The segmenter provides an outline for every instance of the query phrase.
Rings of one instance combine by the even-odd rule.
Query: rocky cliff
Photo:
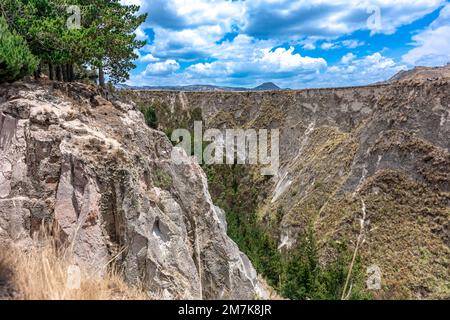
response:
[[[255,271],[247,258],[227,236],[223,211],[212,203],[204,171],[188,157],[182,154],[183,164],[175,164],[171,159],[172,145],[164,133],[147,128],[141,113],[132,105],[119,101],[114,96],[80,84],[37,83],[18,83],[0,87],[0,248],[11,243],[25,249],[32,244],[31,239],[43,224],[54,225],[59,232],[57,237],[70,247],[78,261],[88,265],[95,271],[101,272],[112,258],[118,262],[128,282],[134,284],[142,283],[152,298],[250,299],[265,295]]]
[[[142,106],[156,109],[161,129],[169,132],[176,127],[189,126],[193,119],[202,118],[208,128],[277,128],[281,130],[280,143],[282,165],[277,175],[269,180],[261,179],[254,167],[248,167],[245,174],[237,177],[241,197],[236,201],[243,203],[243,207],[258,214],[261,224],[265,225],[268,233],[278,242],[280,250],[288,250],[295,245],[298,234],[312,224],[321,245],[321,259],[325,264],[330,253],[329,240],[344,241],[354,247],[359,234],[363,236],[360,252],[366,267],[377,266],[381,270],[382,290],[374,291],[374,296],[382,298],[450,298],[449,268],[450,257],[450,79],[445,77],[430,79],[416,79],[364,87],[272,92],[207,93],[193,92],[158,92],[136,91],[125,93]],[[224,179],[218,179],[210,185],[214,197],[218,195],[214,190],[224,191]],[[249,186],[255,185],[257,196],[252,198]]]

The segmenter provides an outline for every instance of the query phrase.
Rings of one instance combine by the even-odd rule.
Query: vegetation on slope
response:
[[[12,247],[0,251],[0,299],[31,300],[144,300],[149,298],[141,289],[128,286],[118,272],[112,268],[104,273],[92,272],[90,268],[79,267],[80,282],[76,281],[76,274],[71,281],[70,271],[73,266],[68,252],[58,247],[52,239],[47,239],[29,248],[27,252]]]
[[[209,189],[216,204],[230,212],[238,214],[256,214],[257,223],[271,239],[279,240],[282,232],[290,233],[292,241],[312,224],[319,247],[321,265],[327,265],[336,249],[330,246],[337,240],[346,239],[348,246],[352,251],[359,232],[363,200],[366,208],[367,217],[363,243],[358,250],[363,265],[368,268],[375,266],[380,270],[381,289],[370,291],[376,299],[444,299],[449,297],[448,272],[449,243],[448,140],[448,79],[424,80],[418,79],[379,87],[353,88],[333,90],[312,90],[277,93],[187,93],[135,92],[135,99],[144,103],[151,101],[156,107],[161,129],[166,130],[178,120],[190,118],[186,115],[197,106],[202,106],[208,128],[281,128],[285,135],[282,146],[289,154],[283,159],[292,185],[275,201],[271,203],[274,180],[266,180],[253,170],[245,167],[213,166],[209,175]],[[370,107],[373,113],[352,112],[352,105]],[[300,157],[294,152],[302,149]]]
[[[241,250],[248,256],[257,270],[279,294],[286,298],[293,299],[341,299],[352,258],[352,253],[344,243],[333,243],[334,253],[333,258],[325,263],[319,262],[319,254],[314,232],[311,228],[299,236],[296,247],[287,251],[278,250],[277,243],[264,228],[254,212],[245,211],[244,207],[249,205],[249,201],[242,201],[242,199],[251,199],[256,200],[256,189],[246,187],[246,183],[240,183],[236,180],[245,176],[245,167],[237,165],[231,166],[204,166],[212,190],[223,190],[218,194],[213,192],[216,203],[225,208],[228,226],[228,234],[238,245]],[[365,291],[362,266],[358,257],[351,273],[351,290],[346,289],[346,299],[367,299],[371,296]],[[225,176],[217,173],[221,171],[227,172]],[[253,189],[254,195],[249,197]],[[231,187],[226,185],[231,182]]]
[[[33,56],[24,39],[18,35],[15,31],[10,31],[4,18],[0,16],[0,82],[11,82],[21,78],[31,73],[36,69],[38,62],[37,58]]]
[[[256,269],[279,294],[286,298],[293,299],[341,299],[352,258],[353,252],[348,249],[345,243],[331,243],[334,253],[332,260],[322,263],[319,259],[319,250],[316,244],[316,238],[312,227],[308,228],[298,237],[297,246],[287,251],[278,249],[276,238],[276,233],[271,231],[277,228],[279,221],[269,221],[265,223],[259,221],[256,212],[259,202],[266,198],[264,185],[269,182],[267,178],[259,175],[253,176],[249,167],[242,165],[202,165],[208,179],[209,188],[215,203],[225,210],[228,227],[228,234],[249,258]],[[347,288],[345,295],[345,299],[367,299],[372,297],[365,291],[364,272],[358,256],[352,270],[350,279],[351,289]],[[140,102],[140,108],[144,115],[149,126],[153,127],[154,123],[159,123],[168,134],[174,129],[170,127],[170,123],[165,116],[164,112],[168,112],[167,106],[162,107],[157,103],[147,104]],[[175,123],[184,122],[184,128],[191,128],[194,120],[198,121],[202,116],[198,114],[176,118]],[[281,218],[282,213],[278,212],[272,215],[274,219]],[[263,226],[268,224],[269,228]]]

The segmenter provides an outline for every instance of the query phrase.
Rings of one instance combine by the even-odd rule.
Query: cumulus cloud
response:
[[[245,13],[243,9],[241,1],[196,0],[154,0],[150,1],[146,1],[142,3],[143,7],[151,15],[148,23],[152,26],[158,26],[163,28],[175,30],[196,28],[200,26],[211,25],[219,25],[221,28],[229,30],[233,23],[240,23]]]
[[[450,33],[450,4],[447,4],[441,11],[438,18],[425,30],[413,36],[413,44],[415,47],[402,57],[402,60],[407,63],[413,65],[426,65],[428,66],[443,65],[450,62],[450,41],[448,41]]]
[[[321,48],[324,50],[329,50],[337,47],[336,46],[336,45],[330,42],[324,42],[323,44],[322,42]]]
[[[223,36],[223,32],[220,26],[216,26],[203,26],[193,29],[187,29],[175,30],[160,28],[158,27],[153,29],[155,35],[155,39],[152,44],[147,46],[144,48],[147,52],[151,52],[154,56],[163,59],[174,58],[178,60],[189,61],[206,58],[210,56],[213,49],[217,47],[217,43]]]
[[[143,56],[141,56],[139,57],[139,61],[142,62],[154,62],[159,61],[159,59],[155,57],[151,54],[147,54]]]
[[[357,58],[353,53],[349,53],[343,56],[338,64],[328,68],[327,73],[322,79],[318,80],[318,83],[323,83],[325,84],[330,81],[336,84],[343,85],[364,85],[380,81],[384,81],[400,71],[406,69],[406,65],[399,65],[392,59],[384,56],[379,52],[359,58]]]
[[[140,52],[138,63],[150,63],[133,81],[145,81],[161,84],[211,83],[222,84],[255,84],[259,81],[278,81],[288,87],[317,86],[335,84],[364,84],[385,79],[404,67],[380,52],[361,55],[362,50],[371,47],[359,38],[355,38],[355,31],[369,31],[373,34],[393,34],[399,27],[409,24],[442,6],[445,0],[267,0],[237,1],[215,0],[121,0],[122,3],[142,5],[141,12],[149,12],[149,17],[144,25],[135,32],[141,40],[147,37],[149,43]],[[402,58],[405,63],[415,64],[448,60],[449,44],[442,40],[450,31],[448,9],[441,11],[441,17],[427,29],[413,36],[415,48]],[[342,50],[360,48],[344,56],[330,67],[324,57],[329,57],[331,53],[326,51],[338,49]],[[322,50],[322,56],[315,51],[312,55],[308,50]]]
[[[120,0],[120,3],[124,5],[136,5],[140,6],[142,5],[142,1],[140,0]]]
[[[377,0],[295,0],[264,0],[242,1],[208,0],[153,0],[151,1],[140,1],[144,11],[149,13],[149,18],[144,27],[154,30],[154,40],[148,50],[156,56],[165,59],[172,59],[191,61],[196,57],[203,58],[208,57],[216,44],[228,34],[234,31],[258,39],[281,39],[288,42],[305,41],[304,49],[311,50],[316,48],[315,41],[322,39],[331,40],[358,30],[368,30],[373,27],[371,21],[375,22],[376,33],[393,33],[398,27],[412,22],[439,7],[443,0],[399,0],[395,1]],[[335,43],[323,43],[322,48],[327,49],[342,47],[355,48],[364,44],[356,40],[348,40]],[[379,22],[374,15],[370,8],[378,8],[380,15]],[[123,0],[126,1],[139,2],[139,0]]]
[[[353,40],[347,40],[341,41],[342,46],[346,47],[350,49],[353,49],[364,45],[366,44],[362,41],[360,41],[352,39]]]
[[[148,38],[147,34],[146,34],[144,29],[140,26],[135,30],[136,38],[138,40],[144,41],[148,40]]]
[[[288,49],[282,48],[277,48],[273,50],[269,48],[258,49],[245,59],[233,60],[221,60],[210,63],[199,63],[191,66],[186,70],[193,77],[197,76],[227,78],[241,78],[245,77],[249,79],[256,79],[262,77],[266,77],[274,79],[290,75],[293,76],[301,74],[316,73],[326,68],[327,62],[322,58],[314,58],[302,56],[298,53],[294,53],[294,47]]]
[[[173,60],[170,59],[163,62],[158,62],[147,65],[146,69],[143,73],[144,76],[167,75],[171,74],[179,70],[180,66],[177,61]]]
[[[442,0],[398,0],[394,1],[378,0],[365,1],[359,0],[335,0],[331,1],[315,0],[299,0],[295,1],[285,0],[257,0],[245,2],[247,14],[243,29],[247,34],[259,37],[294,37],[298,38],[316,36],[324,38],[332,38],[351,33],[357,30],[370,30],[374,33],[392,34],[398,27],[410,23],[435,10],[446,1]]]
[[[315,44],[313,43],[315,42],[307,42],[303,44],[303,49],[308,50],[315,50],[316,48]]]
[[[337,41],[329,42],[323,42],[321,45],[321,49],[325,50],[329,50],[336,49],[344,47],[351,49],[355,49],[356,48],[364,45],[365,43],[362,41],[352,39],[350,40]]]
[[[355,59],[356,57],[353,53],[349,53],[345,55],[341,58],[341,63],[346,64]]]
[[[303,57],[299,54],[294,54],[294,47],[290,47],[289,49],[282,48],[278,48],[274,50],[266,49],[261,50],[262,56],[255,61],[260,64],[265,68],[270,70],[274,70],[280,72],[289,72],[303,70],[318,70],[327,66],[326,62],[323,58],[319,58]]]

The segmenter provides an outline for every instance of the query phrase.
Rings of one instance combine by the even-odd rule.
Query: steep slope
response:
[[[79,84],[48,84],[17,83],[0,87],[0,248],[11,244],[25,249],[32,244],[31,239],[43,223],[56,226],[59,231],[58,239],[69,245],[78,262],[90,266],[92,271],[102,273],[112,258],[117,261],[129,283],[134,284],[142,283],[152,298],[202,298],[206,299],[235,298],[251,299],[265,294],[256,277],[256,273],[248,259],[227,236],[222,210],[214,205],[209,193],[205,174],[198,165],[182,154],[183,164],[175,164],[171,159],[172,145],[164,134],[147,127],[141,113],[132,105],[123,103],[105,92]]]
[[[450,79],[444,78],[424,81],[420,79],[363,87],[275,92],[201,93],[134,92],[129,96],[143,106],[155,108],[162,129],[168,133],[178,125],[187,125],[201,113],[206,128],[280,128],[280,147],[282,164],[277,175],[271,179],[262,179],[256,167],[244,168],[245,173],[234,177],[240,196],[227,200],[250,212],[256,212],[269,234],[278,241],[281,250],[288,250],[295,245],[298,235],[312,225],[321,245],[321,259],[325,264],[333,253],[329,244],[331,240],[343,241],[354,247],[361,230],[361,220],[364,216],[364,241],[359,251],[366,267],[375,266],[381,268],[382,290],[372,292],[377,298],[450,298],[449,268],[450,258]],[[222,198],[228,179],[220,177],[210,182],[213,198]],[[218,166],[215,173],[220,176],[223,169]]]
[[[401,71],[392,77],[388,82],[410,80],[434,80],[438,78],[446,78],[450,77],[450,63],[443,67],[415,67],[414,69],[405,71]]]

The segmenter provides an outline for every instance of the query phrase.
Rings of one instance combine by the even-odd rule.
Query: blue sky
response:
[[[419,65],[434,66],[443,65],[450,61],[450,4],[447,0],[246,0],[120,0],[126,4],[136,4],[141,6],[141,12],[148,12],[148,19],[136,32],[139,39],[147,40],[147,45],[138,52],[137,68],[133,70],[128,85],[173,85],[206,84],[253,87],[263,82],[271,81],[285,88],[329,87],[334,86],[363,85],[387,79],[399,71]]]

